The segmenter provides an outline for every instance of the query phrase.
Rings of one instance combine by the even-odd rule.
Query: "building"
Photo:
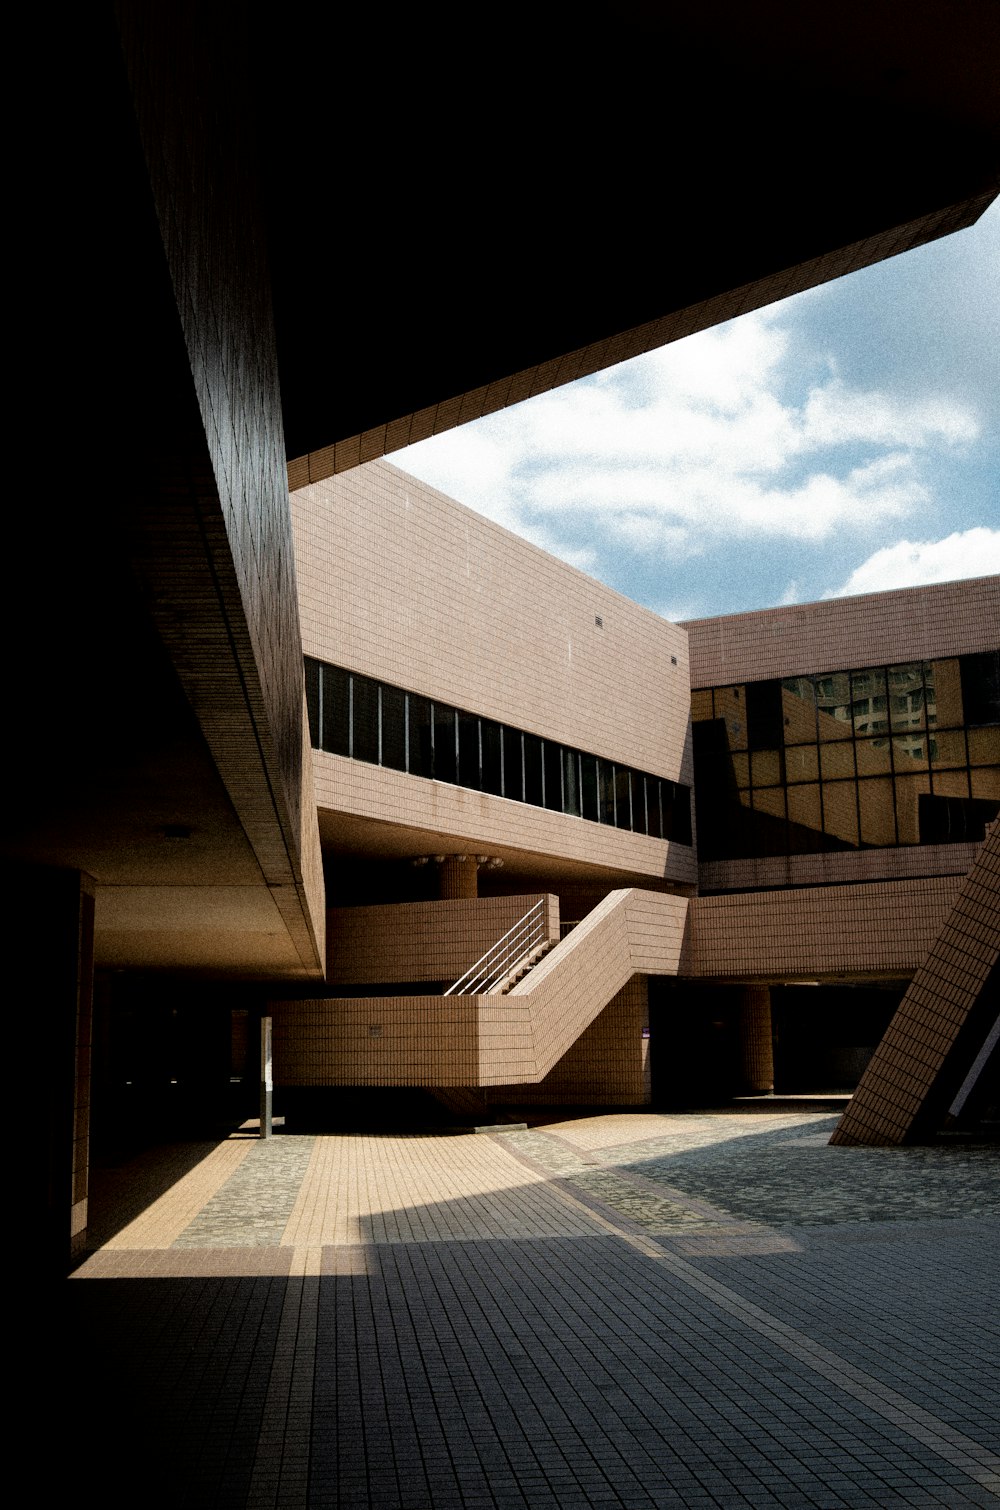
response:
[[[792,2],[627,8],[547,37],[516,7],[462,27],[469,68],[454,69],[448,19],[349,20],[299,7],[122,4],[78,11],[32,39],[31,56],[45,59],[46,109],[38,111],[29,246],[48,249],[25,286],[31,333],[21,386],[44,415],[31,456],[33,500],[13,511],[8,548],[22,591],[4,594],[8,719],[3,778],[13,800],[3,839],[14,1000],[31,1003],[28,1058],[56,1068],[39,1092],[47,1133],[33,1181],[55,1268],[86,1243],[90,1127],[108,1107],[109,1020],[132,1022],[129,1052],[154,1075],[208,1085],[229,1053],[220,993],[319,991],[326,957],[323,859],[303,712],[302,651],[288,494],[486,412],[974,222],[997,195],[996,7],[846,3],[820,37]],[[598,829],[609,874],[654,842],[666,866],[683,868],[681,840],[617,835]],[[617,735],[610,749],[639,776],[682,785],[676,727],[631,766]],[[369,124],[388,98],[407,132],[393,155]],[[786,153],[789,121],[810,118],[810,177]],[[580,756],[596,753],[572,716],[560,712],[560,742]],[[739,143],[740,162],[720,193],[717,140]],[[689,128],[709,107],[718,130],[710,142]],[[556,815],[544,808],[536,825],[543,852]],[[486,48],[496,64],[489,81],[473,63]],[[99,1051],[91,1069],[95,979]]]
[[[276,1081],[285,1087],[423,1086],[470,1110],[496,1103],[680,1104],[750,1090],[852,1088],[952,911],[1000,806],[1000,579],[988,578],[673,626],[390,466],[379,462],[292,494],[318,823],[328,865],[327,994],[274,1002]]]

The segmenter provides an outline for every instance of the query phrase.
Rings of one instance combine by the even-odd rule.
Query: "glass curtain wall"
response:
[[[928,661],[918,661],[698,690],[692,696],[699,848],[701,859],[741,858],[832,850],[982,840],[986,824],[1000,811],[1000,651]]]

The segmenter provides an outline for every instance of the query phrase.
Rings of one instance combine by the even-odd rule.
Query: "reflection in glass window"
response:
[[[692,702],[700,711],[694,741],[697,787],[705,793],[699,804],[699,848],[704,859],[773,854],[778,790],[786,793],[788,853],[871,845],[953,842],[925,834],[967,835],[978,831],[977,802],[1000,804],[1000,652],[984,654],[841,670],[783,679],[780,684],[781,738],[775,740],[774,681],[702,690]],[[947,801],[940,810],[930,805],[938,797]]]
[[[961,685],[966,724],[975,727],[1000,724],[1000,651],[991,651],[978,654],[972,654],[959,657]]]

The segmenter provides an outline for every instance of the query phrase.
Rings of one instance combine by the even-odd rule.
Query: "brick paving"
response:
[[[708,1115],[608,1114],[491,1133],[283,1134],[264,1144],[242,1133],[216,1146],[161,1151],[114,1172],[94,1223],[103,1240],[64,1287],[70,1325],[86,1359],[91,1401],[87,1431],[101,1439],[99,1503],[111,1505],[354,1510],[533,1510],[537,1507],[781,1507],[1000,1506],[1000,1306],[1000,1165],[996,1148],[962,1145],[896,1150],[831,1149],[826,1142],[836,1118],[821,1112],[738,1111]]]

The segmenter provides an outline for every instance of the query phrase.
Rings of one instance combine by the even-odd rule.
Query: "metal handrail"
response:
[[[544,917],[545,898],[542,898],[443,994],[488,994],[492,988],[512,974],[516,965],[528,955],[537,944],[547,942]]]

